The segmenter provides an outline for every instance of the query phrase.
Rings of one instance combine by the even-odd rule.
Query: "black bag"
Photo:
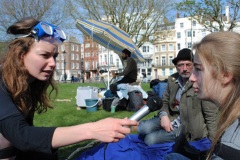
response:
[[[133,91],[128,93],[129,97],[128,104],[126,109],[129,111],[136,111],[141,108],[144,104],[143,103],[143,97],[141,92],[137,90]]]
[[[102,102],[103,108],[104,110],[110,112],[111,110],[111,105],[114,99],[115,98],[105,98],[105,100],[104,98]]]
[[[126,110],[128,104],[128,100],[125,98],[121,98],[123,99],[120,99],[117,106],[116,107],[116,111],[125,110]]]

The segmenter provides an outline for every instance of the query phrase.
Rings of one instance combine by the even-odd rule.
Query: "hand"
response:
[[[173,129],[172,125],[168,116],[162,116],[160,122],[161,127],[164,128],[165,131],[168,132],[174,131],[173,130]]]
[[[111,71],[112,76],[115,77],[116,76],[114,71]]]
[[[91,127],[94,140],[95,139],[104,142],[116,142],[123,138],[125,138],[126,134],[128,134],[132,131],[131,130],[130,126],[137,126],[138,124],[138,122],[137,121],[133,121],[125,118],[125,119],[110,118],[106,118],[106,119],[101,120],[93,123],[93,126]],[[127,126],[129,127],[126,127]]]

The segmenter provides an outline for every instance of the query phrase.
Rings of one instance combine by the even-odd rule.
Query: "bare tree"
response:
[[[233,29],[236,25],[237,20],[239,20],[239,9],[240,1],[238,0],[202,0],[198,1],[194,0],[184,0],[184,1],[177,4],[177,9],[187,15],[198,21],[198,23],[202,24],[204,27],[210,31],[220,31],[227,30],[229,31]],[[230,14],[225,14],[225,6],[229,7],[229,11],[227,7],[226,11]]]
[[[104,20],[109,23],[116,25],[130,35],[130,37],[134,40],[138,47],[142,46],[142,44],[150,39],[150,36],[154,35],[158,24],[163,22],[163,20],[168,12],[174,4],[175,0],[66,0],[71,16],[75,19],[81,19],[85,18],[99,20]]]
[[[64,16],[66,16],[66,11],[65,13],[63,6],[64,8],[63,2],[60,0],[1,0],[0,3],[0,9],[1,7],[0,13],[0,17],[1,21],[0,22],[0,32],[4,33],[9,26],[13,23],[20,19],[27,17],[33,17],[39,20],[44,20],[57,25],[61,24],[64,19]],[[2,36],[1,36],[2,40],[7,38],[6,37]]]

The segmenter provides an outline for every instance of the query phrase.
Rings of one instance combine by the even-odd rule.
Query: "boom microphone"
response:
[[[163,103],[160,97],[158,96],[152,96],[154,97],[150,97],[148,100],[146,105],[145,105],[129,118],[130,120],[134,120],[138,121],[144,117],[151,112],[158,110],[162,107]]]

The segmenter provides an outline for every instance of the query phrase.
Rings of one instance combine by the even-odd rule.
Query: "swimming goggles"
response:
[[[34,34],[38,37],[40,38],[47,35],[47,36],[51,36],[55,38],[55,39],[59,39],[62,43],[65,39],[66,41],[66,36],[63,30],[62,30],[58,27],[48,23],[44,22],[40,22],[33,28],[32,33]]]
[[[62,43],[65,39],[66,41],[66,36],[63,30],[62,30],[58,27],[48,23],[44,22],[40,22],[35,26],[33,27],[32,31],[28,35],[18,36],[17,38],[33,36],[36,40],[45,40],[53,38],[59,43]]]

